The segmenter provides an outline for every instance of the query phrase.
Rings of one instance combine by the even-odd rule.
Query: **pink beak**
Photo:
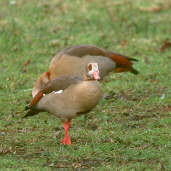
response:
[[[93,76],[94,80],[100,80],[99,71],[98,70],[93,72]]]

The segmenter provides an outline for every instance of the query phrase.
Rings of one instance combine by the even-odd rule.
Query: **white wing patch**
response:
[[[55,91],[55,94],[58,94],[63,93],[63,90],[58,90],[60,91]]]

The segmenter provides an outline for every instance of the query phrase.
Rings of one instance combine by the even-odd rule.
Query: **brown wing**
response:
[[[28,106],[27,105],[26,109],[30,109],[33,108],[34,105],[42,98],[44,94],[48,94],[52,92],[53,91],[65,90],[67,88],[71,85],[76,84],[83,80],[84,79],[78,78],[80,77],[70,76],[62,76],[57,78],[56,78],[48,82],[44,88],[40,90],[37,94],[32,100]]]
[[[45,87],[41,90],[44,94],[48,94],[52,92],[53,91],[63,90],[69,87],[70,85],[79,83],[79,82],[83,80],[82,78],[74,76],[60,76],[62,77],[58,77],[48,82]]]

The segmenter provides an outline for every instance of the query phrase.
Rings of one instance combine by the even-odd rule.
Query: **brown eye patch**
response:
[[[92,64],[89,64],[88,66],[88,70],[91,71],[92,69]]]

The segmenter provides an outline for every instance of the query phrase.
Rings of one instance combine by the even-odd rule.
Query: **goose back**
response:
[[[87,55],[81,58],[74,56],[70,56],[65,54],[55,58],[51,61],[50,68],[51,76],[50,74],[50,79],[54,79],[55,77],[67,75],[68,76],[75,75],[73,76],[78,76],[82,78],[84,77],[85,73],[85,69],[84,69],[87,65],[89,63],[98,63],[99,68],[100,72],[100,77],[102,78],[114,69],[116,65],[114,61],[113,61],[109,58],[101,56],[93,56]],[[56,59],[57,58],[59,59]]]
[[[39,111],[45,111],[53,114],[65,121],[65,120],[74,118],[75,117],[80,113],[85,113],[89,111],[94,107],[95,107],[101,98],[102,96],[102,92],[99,83],[96,81],[82,81],[77,84],[70,85],[70,86],[61,93],[52,92],[41,98],[34,108]]]

